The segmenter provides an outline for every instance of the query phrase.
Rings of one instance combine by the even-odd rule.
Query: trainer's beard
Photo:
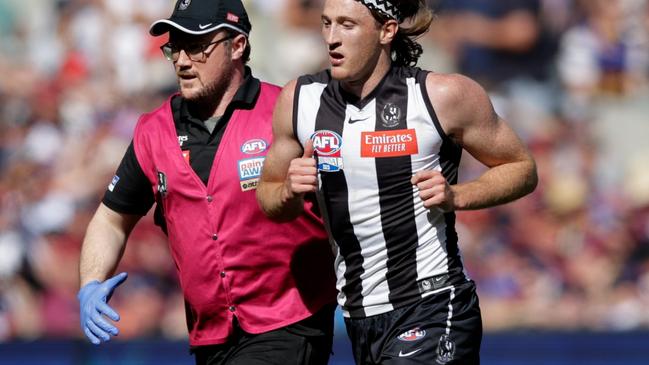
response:
[[[219,105],[225,93],[232,81],[232,77],[235,70],[233,62],[224,62],[219,78],[215,79],[208,83],[196,94],[190,97],[184,98],[188,101],[199,106],[203,109],[201,112],[210,115]]]
[[[203,105],[218,104],[222,98],[227,88],[231,81],[232,75],[228,70],[220,79],[214,80],[205,86],[202,90],[188,101]]]

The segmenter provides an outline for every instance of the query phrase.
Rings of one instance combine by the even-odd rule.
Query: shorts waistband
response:
[[[468,278],[462,273],[445,273],[418,280],[417,285],[421,294],[436,290],[453,285],[457,285],[468,281]]]

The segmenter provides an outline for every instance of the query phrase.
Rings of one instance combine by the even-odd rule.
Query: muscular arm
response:
[[[489,168],[485,173],[475,180],[450,186],[451,194],[450,209],[460,210],[485,208],[509,202],[528,194],[534,190],[537,184],[536,166],[532,156],[511,128],[496,114],[486,93],[476,82],[459,75],[441,75],[430,73],[427,79],[427,88],[431,102],[444,129],[449,136],[475,158]]]
[[[293,101],[296,82],[291,80],[283,89],[276,104],[273,117],[273,142],[265,160],[262,174],[257,191],[257,199],[262,209],[269,217],[281,221],[287,221],[295,218],[303,211],[303,197],[305,193],[315,191],[317,187],[317,173],[314,159],[310,157],[312,153],[312,147],[306,148],[310,151],[304,151],[300,143],[295,138],[292,126],[292,119]]]
[[[82,287],[89,282],[93,280],[97,280],[101,282],[110,277],[115,270],[122,256],[128,236],[141,217],[138,215],[131,215],[118,213],[110,209],[102,203],[98,208],[87,229],[81,252],[80,265],[80,282]]]

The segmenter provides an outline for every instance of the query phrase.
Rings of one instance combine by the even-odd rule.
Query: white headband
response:
[[[396,5],[392,4],[389,0],[357,0],[369,8],[398,21],[400,21],[401,15],[399,10]]]

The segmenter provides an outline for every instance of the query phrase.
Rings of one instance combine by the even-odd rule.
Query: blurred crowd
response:
[[[457,213],[460,243],[468,273],[478,284],[486,331],[515,329],[622,330],[649,329],[649,192],[649,10],[648,0],[429,0],[437,15],[430,32],[420,39],[425,51],[418,66],[441,72],[460,72],[478,80],[489,92],[497,112],[507,119],[534,153],[541,181],[533,196],[490,210]],[[78,259],[84,231],[131,138],[138,115],[160,104],[176,87],[173,69],[157,48],[167,39],[148,36],[150,22],[169,15],[173,0],[0,0],[0,253],[0,340],[78,337]],[[111,301],[122,316],[120,338],[155,336],[182,340],[186,335],[183,301],[165,239],[150,217],[145,217],[131,236],[119,270],[129,272],[129,278]],[[245,2],[253,22],[251,67],[255,76],[281,85],[300,74],[327,67],[326,53],[319,34],[321,0],[250,0]],[[484,169],[466,153],[459,180],[475,177]]]

